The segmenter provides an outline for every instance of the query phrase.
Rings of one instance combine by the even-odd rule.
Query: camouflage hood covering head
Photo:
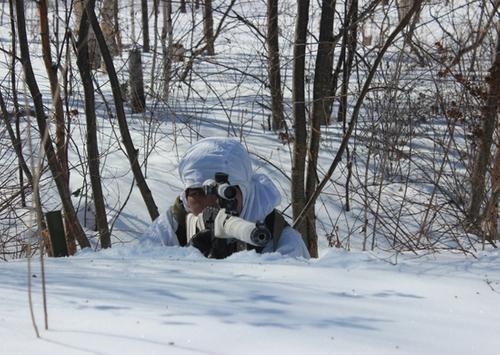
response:
[[[223,172],[228,175],[230,184],[239,186],[243,196],[243,209],[240,217],[252,222],[261,221],[280,203],[281,197],[279,192],[274,184],[266,175],[253,173],[251,160],[246,149],[236,139],[212,137],[203,139],[192,145],[184,154],[179,164],[179,174],[185,189],[189,188],[202,187],[208,180],[213,180],[216,172]],[[181,197],[185,206],[187,206],[184,192]]]

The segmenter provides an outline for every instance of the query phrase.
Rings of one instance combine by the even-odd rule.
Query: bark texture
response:
[[[131,108],[133,113],[140,113],[145,111],[146,101],[145,99],[144,86],[141,53],[139,50],[135,49],[130,52],[129,63],[129,78],[130,96],[130,100]]]
[[[268,58],[268,68],[271,97],[272,111],[272,130],[275,131],[284,128],[283,101],[281,86],[280,61],[279,50],[279,40],[278,11],[278,0],[268,0],[267,5],[267,36]]]
[[[309,0],[297,1],[297,17],[296,21],[294,50],[292,99],[293,103],[294,127],[295,144],[293,150],[292,175],[292,208],[294,221],[296,221],[301,212],[304,208],[306,200],[305,191],[305,164],[307,152],[307,135],[306,124],[304,76],[305,72],[305,54],[307,34],[307,29],[309,17]],[[307,224],[303,220],[295,226],[301,234],[307,246],[308,245]]]
[[[97,42],[94,34],[91,29],[87,34],[87,40],[89,51],[89,63],[92,70],[95,70],[101,67],[101,57]],[[79,33],[78,33],[83,13],[85,4],[85,0],[74,0],[74,11],[76,27],[74,30],[75,35],[79,38]]]
[[[204,5],[203,9],[204,19],[203,23],[204,27],[204,38],[206,45],[206,55],[215,55],[215,50],[214,43],[215,41],[213,25],[213,17],[212,0],[204,0]]]
[[[146,0],[141,0],[141,6],[142,22],[143,44],[143,51],[145,52],[149,52],[150,48],[149,31],[149,26],[148,5],[148,1]]]
[[[107,45],[111,55],[115,56],[119,54],[119,48],[117,40],[117,34],[115,22],[115,9],[117,0],[103,0],[101,10],[101,25],[102,31],[106,40]]]

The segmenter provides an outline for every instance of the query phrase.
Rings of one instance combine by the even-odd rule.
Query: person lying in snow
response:
[[[200,250],[205,256],[213,258],[224,258],[237,251],[251,249],[263,253],[275,251],[288,256],[310,258],[309,254],[300,234],[288,225],[281,214],[275,208],[280,202],[281,196],[273,182],[266,175],[253,173],[251,160],[245,148],[236,140],[225,138],[205,138],[192,145],[185,153],[179,164],[179,175],[185,189],[170,208],[153,222],[143,237],[160,241],[164,246],[193,246]]]

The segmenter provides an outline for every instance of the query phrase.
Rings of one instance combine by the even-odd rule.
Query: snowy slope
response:
[[[333,185],[322,198],[325,206],[319,210],[320,260],[291,260],[277,255],[236,254],[226,260],[207,260],[191,249],[151,247],[120,243],[138,238],[151,222],[137,189],[128,194],[133,184],[128,163],[114,134],[117,125],[103,111],[102,97],[98,96],[99,138],[106,157],[103,161],[104,190],[113,228],[113,249],[97,252],[84,251],[71,258],[46,260],[49,330],[44,330],[39,261],[34,261],[32,274],[34,307],[41,338],[37,340],[31,324],[28,304],[26,259],[0,263],[0,354],[338,354],[496,354],[500,352],[500,253],[490,252],[474,257],[447,253],[425,256],[344,252],[328,248],[325,234],[334,230],[326,211],[339,221],[341,238],[352,221],[340,218],[342,205]],[[269,112],[261,104],[269,101],[260,81],[251,79],[266,77],[262,43],[240,23],[237,29],[223,34],[217,47],[219,54],[213,59],[196,61],[191,93],[183,86],[172,88],[168,110],[151,99],[148,114],[128,116],[134,143],[141,153],[148,152],[148,181],[160,211],[164,211],[181,188],[177,173],[178,158],[190,144],[202,136],[238,136],[249,149],[257,169],[270,175],[283,193],[282,210],[290,201],[290,185],[286,176],[291,172],[289,147],[280,145],[274,134],[262,133],[262,126]],[[320,163],[323,170],[329,166],[340,136],[341,127],[328,128]],[[238,2],[237,11],[261,25],[265,23],[263,1]],[[50,96],[37,39],[29,46],[45,100]],[[74,106],[82,113],[72,121],[74,146],[84,147],[85,128],[83,111],[76,95]],[[283,2],[282,31],[292,34],[294,18],[292,6]],[[290,81],[291,42],[283,41],[284,79]],[[190,14],[177,16],[176,39],[186,39],[190,27],[178,27],[192,18]],[[152,56],[143,54],[146,87],[161,83],[150,83]],[[72,190],[83,187],[81,168],[78,164],[72,171]],[[9,47],[7,12],[2,12],[2,44]],[[95,78],[109,100],[107,74],[98,72]],[[0,62],[2,77],[8,78],[10,57],[3,53]],[[143,133],[152,129],[155,147],[148,146]],[[34,1],[28,8],[31,20],[37,18]],[[438,35],[432,26],[421,26],[420,31]],[[311,17],[311,28],[317,28],[318,9]],[[290,90],[285,92],[285,109],[290,110]],[[117,67],[123,67],[127,54],[115,60]],[[70,153],[73,161],[79,161],[75,153],[72,146]],[[237,75],[240,70],[251,73],[250,77]],[[354,234],[352,244],[360,244],[358,235]],[[124,17],[128,23],[128,8],[124,8]],[[125,204],[124,209],[115,221],[116,213]],[[429,36],[429,42],[434,43],[439,37]],[[130,42],[129,34],[125,33],[124,40]],[[237,71],[226,70],[226,66],[234,67]],[[51,208],[51,200],[43,202]]]
[[[38,260],[33,266],[34,305],[41,338],[37,339],[31,325],[27,297],[27,262],[21,261],[3,264],[0,276],[0,334],[2,354],[334,354],[496,354],[500,345],[498,334],[500,319],[500,256],[499,252],[482,255],[477,259],[460,255],[442,255],[437,259],[429,256],[399,257],[385,257],[369,253],[350,253],[331,250],[319,260],[311,261],[288,259],[273,255],[260,256],[250,252],[236,255],[221,261],[204,259],[193,249],[171,248],[159,249],[118,246],[109,251],[80,253],[77,257],[47,260],[47,279],[49,330],[43,330],[43,315]]]

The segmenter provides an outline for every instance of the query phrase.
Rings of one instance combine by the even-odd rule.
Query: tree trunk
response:
[[[349,10],[347,10],[347,4],[345,4],[346,8],[345,12],[346,16],[342,45],[343,50],[339,59],[342,63],[342,79],[338,117],[338,122],[342,122],[344,127],[344,132],[347,121],[348,95],[348,90],[351,71],[356,48],[357,28],[357,6],[358,8],[357,0],[351,0],[350,3]]]
[[[333,101],[331,95],[334,42],[333,34],[334,12],[336,4],[336,0],[322,0],[319,40],[318,49],[316,58],[313,92],[312,126],[310,150],[317,152],[319,146],[320,130],[320,125],[327,125],[330,121],[331,109]],[[313,169],[316,170],[316,156],[312,156],[314,165]]]
[[[492,175],[492,191],[491,196],[487,204],[483,219],[483,231],[486,235],[488,240],[491,242],[497,241],[499,236],[498,228],[500,192],[500,126],[497,126],[497,145],[493,168]]]
[[[331,100],[329,96],[331,85],[331,79],[333,63],[333,33],[334,13],[336,0],[323,0],[321,10],[320,29],[318,49],[316,59],[313,92],[313,107],[311,121],[311,131],[309,144],[306,183],[306,199],[310,199],[316,188],[318,180],[317,173],[317,161],[318,157],[321,132],[321,123],[325,122],[329,122],[331,111]],[[311,208],[306,218],[308,231],[308,248],[311,256],[317,257],[318,253],[317,248],[317,235],[315,227],[315,222],[316,218],[314,208]]]
[[[304,223],[303,221],[307,216],[309,209],[313,208],[316,201],[319,195],[331,177],[341,160],[354,129],[364,100],[368,92],[372,81],[386,51],[393,42],[397,35],[399,35],[408,24],[412,18],[420,9],[424,0],[415,0],[413,6],[405,17],[392,32],[382,47],[371,67],[352,112],[351,119],[337,152],[328,170],[315,190],[311,197],[309,197],[304,207],[296,218],[294,210],[294,220],[293,227],[297,227]]]
[[[142,65],[141,53],[138,49],[134,49],[130,52],[129,63],[129,75],[130,101],[132,113],[138,113],[145,112],[146,100],[145,101],[144,85]]]
[[[143,52],[149,52],[150,48],[149,39],[149,22],[148,9],[147,0],[141,0],[142,25],[143,39]]]
[[[61,93],[57,72],[57,66],[52,60],[50,44],[49,31],[47,0],[40,0],[38,4],[40,20],[40,31],[44,65],[48,75],[52,99],[52,105],[54,108],[54,120],[56,124],[56,137],[55,141],[57,158],[61,169],[64,170],[64,175],[69,190],[69,182],[68,153],[66,141],[66,135],[65,118]],[[64,218],[65,225],[72,223],[68,219],[69,216],[65,213]],[[69,235],[65,237],[69,240]]]
[[[45,65],[49,80],[53,106],[55,110],[56,134],[56,138],[57,156],[61,166],[65,171],[65,175],[69,178],[68,160],[67,155],[65,131],[65,123],[63,106],[60,92],[61,94],[57,73],[57,69],[56,65],[52,60],[50,44],[48,18],[47,0],[40,0],[38,3],[40,19],[40,30],[44,65]]]
[[[185,13],[187,12],[186,9],[186,0],[180,0],[180,11],[181,13]]]
[[[156,93],[155,80],[157,73],[157,67],[156,63],[157,59],[157,55],[156,55],[158,48],[158,34],[159,4],[159,0],[153,0],[153,23],[154,21],[153,28],[153,53],[156,53],[152,57],[152,61],[150,75],[150,79],[149,96],[156,96],[155,91]]]
[[[118,53],[118,55],[121,55],[123,47],[122,42],[121,34],[119,24],[119,13],[118,0],[113,1],[114,6],[113,10],[114,22],[114,30],[117,47]]]
[[[93,8],[90,0],[85,8],[101,51],[111,85],[116,111],[117,118],[123,142],[131,167],[135,179],[152,220],[154,220],[159,216],[158,209],[154,201],[153,197],[142,172],[138,159],[138,150],[135,149],[130,134],[123,106],[123,101],[119,84],[113,62],[108,50],[101,30]]]
[[[26,32],[26,28],[24,12],[24,0],[17,0],[16,5],[17,21],[19,42],[21,54],[21,60],[23,67],[26,83],[29,89],[33,99],[40,136],[47,158],[49,167],[56,184],[63,205],[64,211],[70,223],[66,226],[69,228],[68,235],[77,240],[81,248],[90,247],[90,244],[77,218],[76,213],[72,204],[70,192],[64,171],[61,167],[54,150],[53,143],[48,131],[42,98],[33,71],[30,58],[28,42]]]
[[[482,109],[482,123],[476,155],[473,165],[471,181],[471,199],[469,209],[469,218],[472,223],[476,223],[480,217],[481,211],[481,206],[484,201],[485,195],[486,177],[491,155],[491,150],[493,143],[494,132],[498,122],[498,102],[500,98],[500,35],[497,35],[497,40],[496,51],[494,61],[490,71],[488,82],[489,87],[487,99]]]
[[[112,56],[116,56],[120,53],[118,46],[116,38],[115,14],[116,0],[105,0],[102,2],[101,13],[101,26],[103,34],[105,38],[108,49]]]
[[[213,27],[213,19],[212,0],[204,0],[204,19],[203,23],[204,27],[204,39],[206,43],[206,55],[215,55],[214,42],[215,41]]]
[[[297,18],[295,28],[294,59],[293,66],[293,82],[292,93],[294,124],[294,131],[295,141],[293,151],[292,176],[292,208],[294,221],[296,220],[305,205],[306,200],[305,191],[305,163],[307,151],[307,136],[306,125],[304,77],[305,71],[305,54],[307,34],[309,4],[309,0],[297,1]],[[301,222],[296,227],[301,234],[307,246],[308,244],[307,223]]]
[[[87,148],[89,169],[93,198],[95,207],[97,227],[102,248],[107,248],[111,247],[110,232],[107,220],[101,181],[99,163],[99,154],[96,122],[94,89],[91,71],[88,62],[89,53],[86,39],[89,29],[88,17],[84,14],[80,23],[79,36],[77,44],[77,64],[80,72],[85,98],[85,109],[87,128]]]
[[[12,48],[12,52],[11,79],[12,103],[13,101],[14,110],[16,139],[19,143],[21,148],[20,117],[18,99],[17,95],[16,74],[16,64],[17,50],[15,22],[15,13],[14,9],[13,0],[9,0],[9,9],[11,18],[10,20],[11,24],[12,40],[11,44]],[[18,156],[18,161],[19,167],[18,172],[19,178],[19,182],[21,194],[21,201],[22,207],[26,207],[26,199],[25,195],[24,186],[23,164],[22,160]],[[32,182],[32,179],[28,180]]]
[[[169,95],[170,82],[171,76],[172,58],[173,38],[172,15],[172,7],[171,0],[166,0],[163,4],[163,13],[164,23],[162,33],[163,64],[163,99],[167,102]]]
[[[129,37],[132,44],[132,48],[137,46],[137,41],[135,25],[135,15],[136,17],[135,10],[135,0],[131,0],[129,1],[129,5],[130,13],[129,11],[130,23],[130,32]]]
[[[276,130],[284,128],[283,99],[281,89],[280,61],[279,50],[279,42],[278,37],[279,33],[278,18],[278,0],[268,0],[267,5],[267,35],[268,57],[268,67],[272,108],[272,130],[276,131]]]
[[[399,18],[400,20],[404,18],[409,11],[411,9],[413,0],[397,0],[397,5]]]
[[[346,17],[343,43],[343,47],[346,47],[346,51],[344,51],[342,78],[339,109],[339,119],[337,120],[343,122],[343,131],[345,134],[347,127],[348,95],[348,91],[353,62],[356,51],[357,38],[358,8],[358,0],[349,0],[349,6],[345,3],[345,11]],[[347,177],[345,187],[345,210],[350,212],[350,180],[352,176],[352,161],[349,146],[346,147]]]
[[[101,65],[101,58],[97,43],[93,32],[92,30],[88,32],[87,38],[89,50],[89,61],[91,69],[94,70],[98,69]],[[85,0],[74,0],[74,10],[76,27],[74,30],[75,35],[78,36],[78,32],[83,12],[84,8],[84,4]]]

